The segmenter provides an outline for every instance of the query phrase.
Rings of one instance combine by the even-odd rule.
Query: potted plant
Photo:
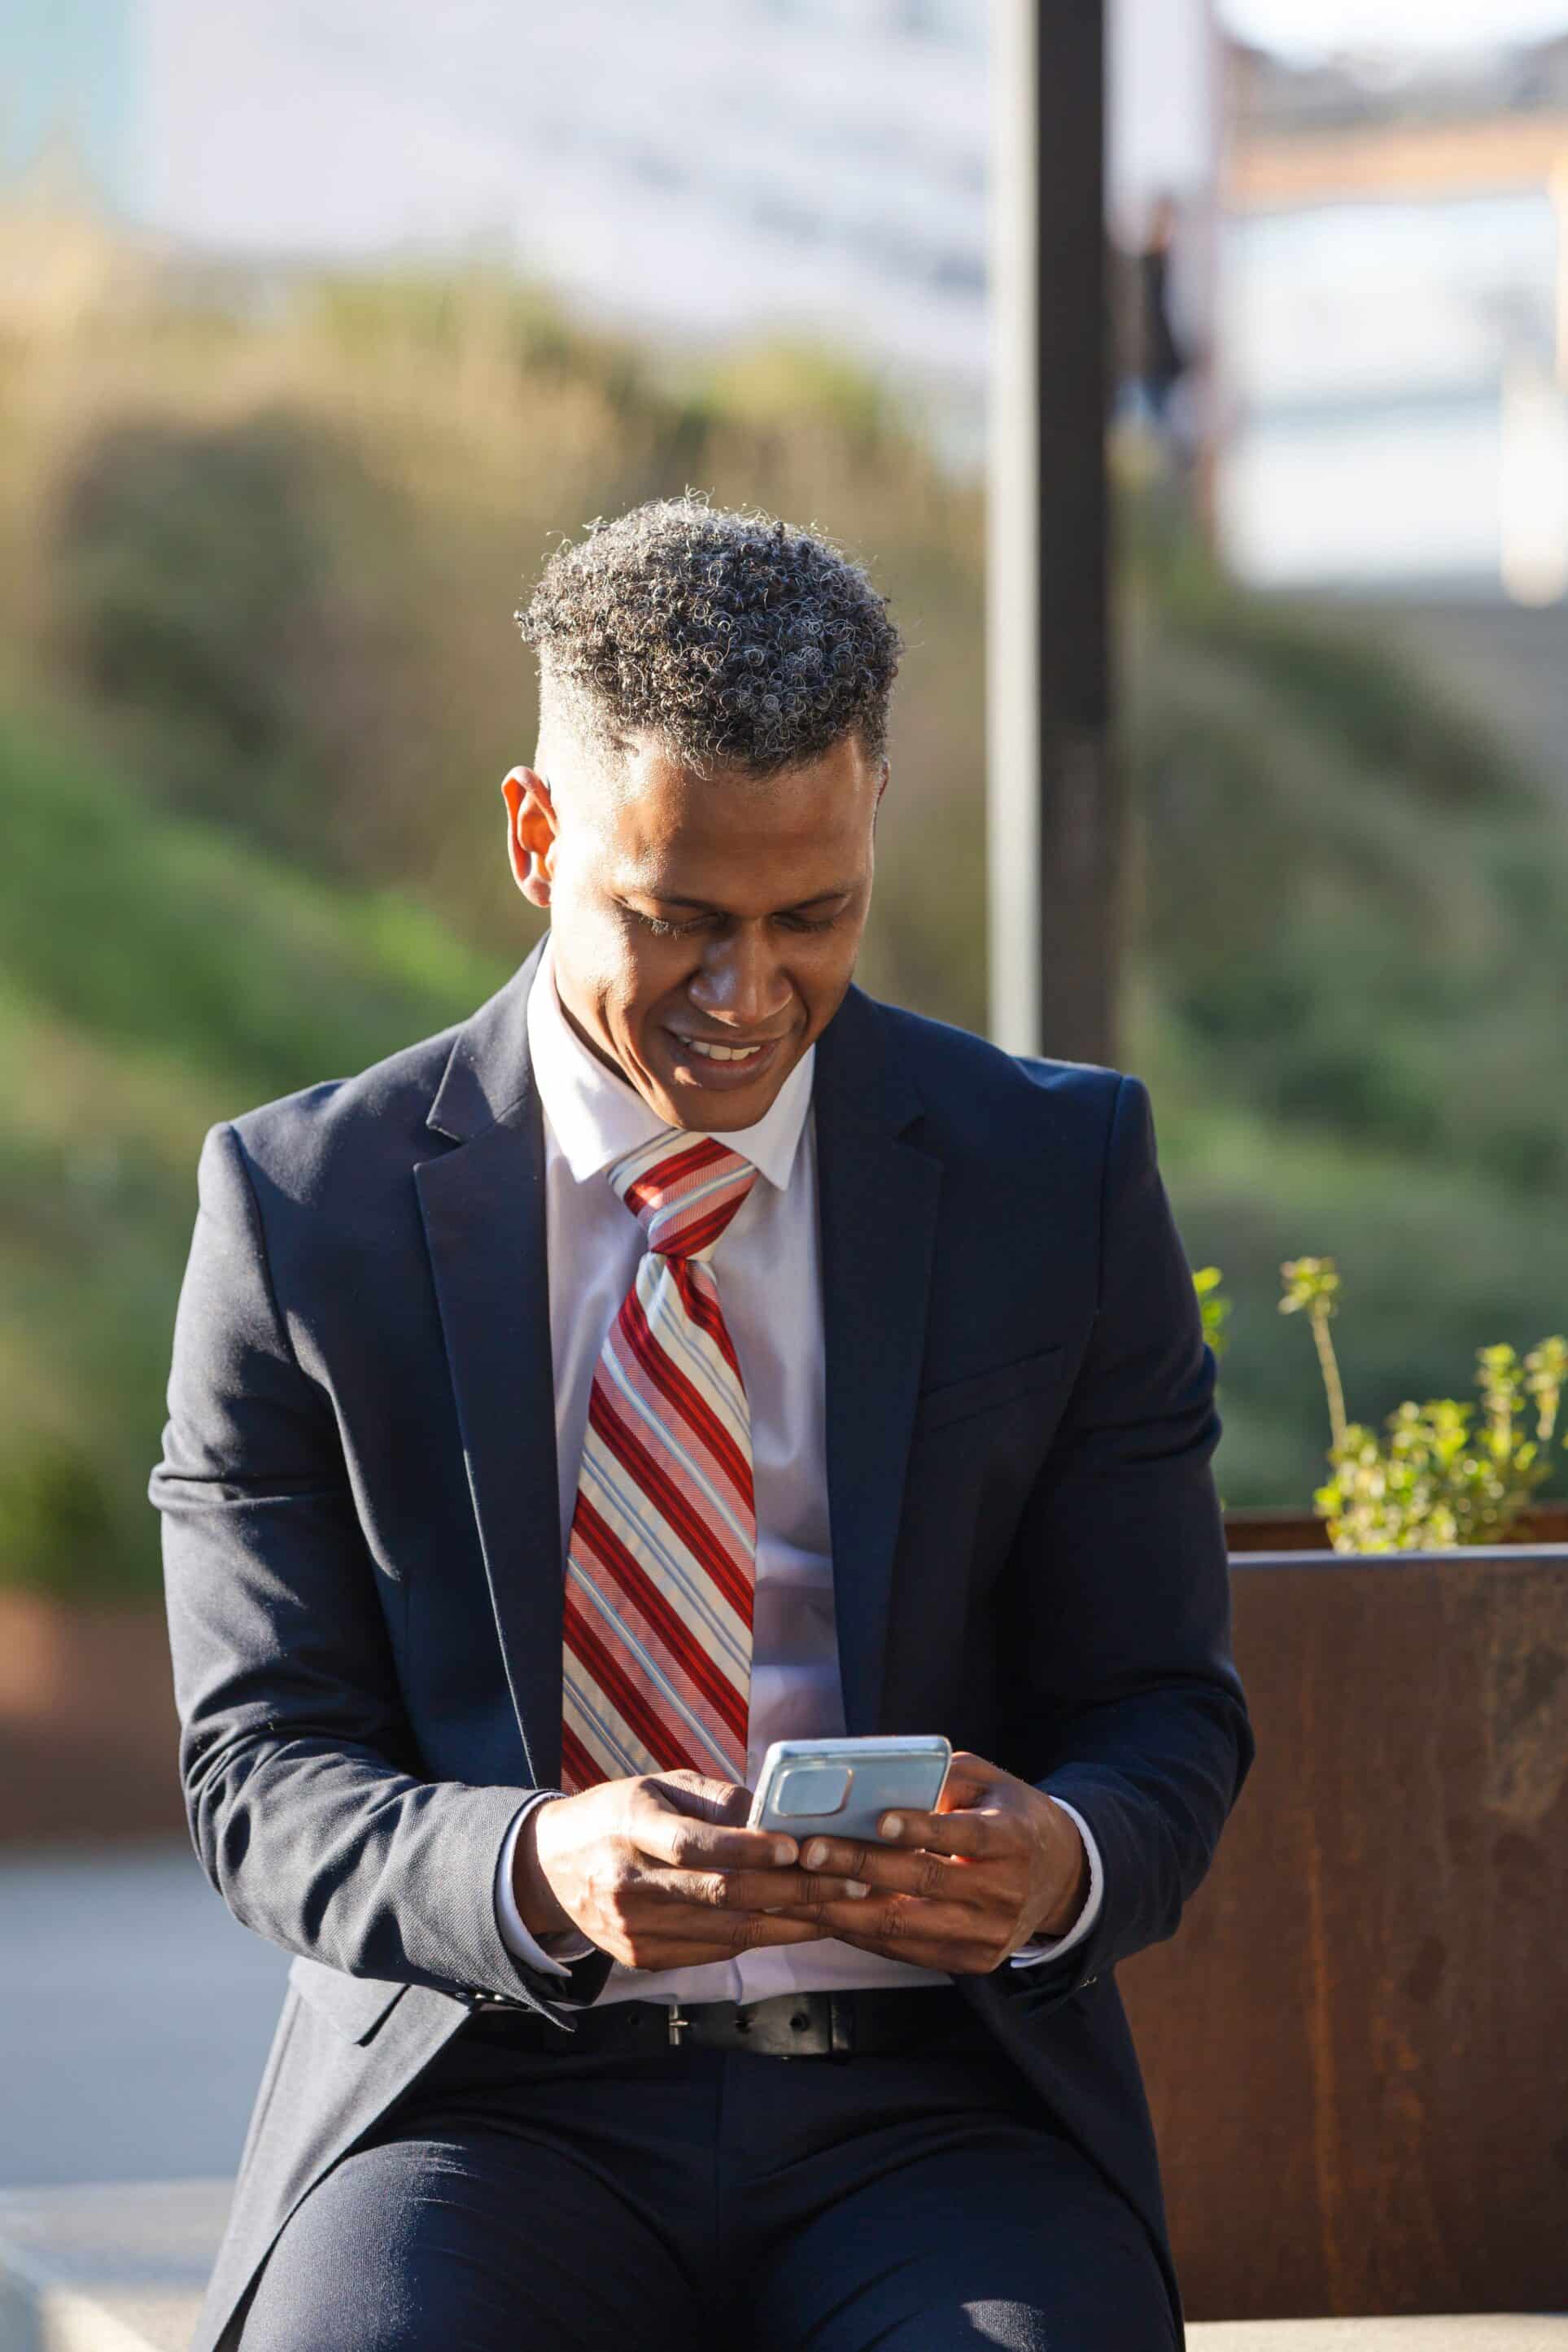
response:
[[[1342,1277],[1333,1257],[1301,1257],[1283,1265],[1280,1312],[1308,1318],[1323,1381],[1330,1429],[1330,1478],[1313,1493],[1314,1512],[1257,1510],[1227,1512],[1228,1535],[1233,1553],[1331,1548],[1345,1555],[1430,1550],[1568,1538],[1568,1509],[1534,1499],[1548,1476],[1568,1370],[1568,1339],[1550,1335],[1522,1357],[1506,1342],[1478,1349],[1478,1400],[1404,1401],[1386,1417],[1382,1433],[1349,1418],[1331,1326],[1341,1301]],[[1221,1269],[1207,1265],[1194,1274],[1206,1337],[1218,1354],[1223,1353],[1229,1307],[1221,1288]]]

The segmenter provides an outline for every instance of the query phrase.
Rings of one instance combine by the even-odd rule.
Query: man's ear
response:
[[[517,887],[530,903],[540,908],[549,907],[557,822],[549,785],[541,773],[521,764],[509,770],[501,786],[507,811],[507,848],[512,875]]]

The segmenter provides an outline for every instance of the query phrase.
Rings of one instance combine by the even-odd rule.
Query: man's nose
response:
[[[710,946],[689,986],[695,1007],[745,1032],[763,1028],[789,1006],[791,988],[765,934],[745,929]]]

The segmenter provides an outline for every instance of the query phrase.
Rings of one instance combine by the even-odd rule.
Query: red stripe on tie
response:
[[[667,1596],[653,1583],[643,1566],[585,1496],[580,1494],[571,1532],[573,1549],[580,1543],[624,1597],[638,1609],[651,1631],[744,1749],[748,1729],[747,1704],[694,1628],[682,1619]]]
[[[748,1631],[752,1624],[752,1585],[735,1556],[724,1549],[715,1530],[688,1501],[666,1472],[620,1416],[601,1375],[596,1375],[591,1395],[590,1423],[642,1493],[680,1536],[695,1560],[706,1570]]]
[[[642,1299],[634,1287],[625,1299],[617,1326],[642,1369],[708,1450],[750,1511],[755,1509],[751,1465],[728,1430],[689,1377],[681,1370],[651,1328]]]
[[[706,1291],[685,1259],[670,1260],[672,1272],[689,1316],[717,1346],[744,1391],[744,1381],[739,1363],[716,1300]]]
[[[706,1246],[720,1238],[744,1202],[744,1192],[738,1198],[734,1193],[720,1201],[686,1226],[681,1228],[674,1237],[679,1246],[673,1249],[666,1244],[661,1245],[661,1254],[672,1259],[685,1259],[696,1256]]]
[[[561,1738],[561,1772],[563,1784],[570,1793],[576,1793],[587,1788],[603,1783],[609,1777],[605,1770],[596,1762],[570,1723],[563,1723]]]
[[[712,1771],[712,1757],[696,1758],[685,1749],[682,1728],[658,1708],[653,1694],[639,1687],[628,1667],[607,1647],[585,1614],[585,1606],[569,1584],[565,1626],[566,1645],[651,1755],[659,1769],[672,1769],[685,1767],[701,1771]]]
[[[727,1149],[706,1137],[656,1164],[635,1180],[626,1190],[625,1202],[640,1218],[670,1208],[672,1189],[685,1180],[705,1173],[720,1160],[732,1156]]]

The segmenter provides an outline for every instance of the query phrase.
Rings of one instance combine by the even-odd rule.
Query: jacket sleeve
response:
[[[502,1939],[493,1901],[497,1859],[525,1790],[423,1779],[398,1686],[379,1571],[363,1539],[329,1399],[297,1362],[275,1295],[243,1145],[232,1126],[210,1133],[200,1162],[198,1217],[176,1322],[164,1451],[150,1489],[162,1516],[165,1580],[187,1814],[202,1866],[238,1919],[271,1941],[352,1975],[538,2002],[592,1997],[598,1983],[568,1990],[518,1965]]]
[[[1229,1654],[1228,1562],[1210,1461],[1219,1433],[1212,1353],[1204,1343],[1196,1294],[1158,1171],[1148,1096],[1139,1080],[1123,1077],[1115,1097],[1104,1162],[1098,1306],[1088,1349],[1050,1457],[1027,1508],[1011,1563],[1017,1641],[1013,1711],[1019,1752],[1032,1758],[1030,1777],[1088,1821],[1103,1858],[1104,1901],[1093,1931],[1057,1965],[1078,1983],[1175,1932],[1186,1900],[1201,1880],[1253,1756],[1241,1686]]]

